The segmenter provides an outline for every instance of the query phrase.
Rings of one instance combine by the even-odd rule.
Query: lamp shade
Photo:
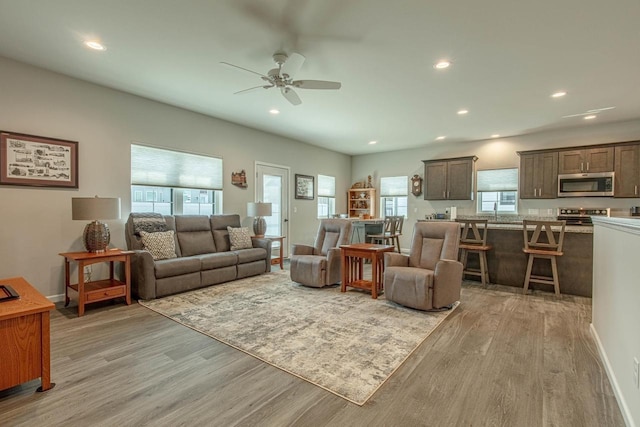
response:
[[[256,202],[249,202],[247,205],[247,215],[251,217],[255,217],[272,216],[272,203]]]
[[[88,220],[111,219],[120,219],[120,198],[101,198],[97,197],[77,198],[72,198],[72,220]]]

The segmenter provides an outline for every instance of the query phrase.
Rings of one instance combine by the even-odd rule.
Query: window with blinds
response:
[[[131,188],[132,212],[155,212],[165,214],[198,214],[207,215],[222,212],[223,167],[221,158],[190,153],[163,149],[141,145],[131,144]]]
[[[518,168],[510,168],[508,169],[478,170],[477,174],[477,187],[478,213],[517,213]]]
[[[397,176],[393,177],[381,177],[380,182],[380,199],[381,215],[388,216],[407,216],[408,207],[409,180],[408,176]]]
[[[335,177],[331,176],[319,175],[317,177],[317,186],[318,204],[317,206],[318,218],[329,218],[335,215]]]

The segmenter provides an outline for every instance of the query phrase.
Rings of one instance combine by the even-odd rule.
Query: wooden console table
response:
[[[343,245],[340,246],[342,258],[342,277],[341,292],[346,292],[347,286],[363,289],[371,291],[372,298],[377,299],[378,294],[382,292],[383,286],[384,260],[383,261],[384,252],[390,252],[395,250],[395,246],[365,243],[355,243],[357,244]],[[367,280],[363,278],[363,259],[371,260],[372,269],[371,280]]]
[[[78,317],[83,316],[85,309],[85,305],[90,303],[124,297],[127,305],[131,304],[130,288],[131,280],[131,271],[130,263],[133,252],[114,249],[100,253],[82,252],[60,253],[65,259],[65,307],[70,303],[69,290],[75,291],[78,296]],[[84,267],[93,264],[102,262],[109,262],[109,279],[89,282],[85,283],[84,274]],[[125,282],[121,281],[114,278],[114,262],[124,262]],[[70,283],[70,262],[74,261],[78,263],[78,281],[75,285]]]
[[[37,378],[41,378],[41,385],[37,391],[47,391],[56,385],[50,381],[50,312],[55,305],[43,296],[24,279],[20,277],[5,279],[0,279],[0,284],[11,286],[21,298],[0,303],[0,391]]]

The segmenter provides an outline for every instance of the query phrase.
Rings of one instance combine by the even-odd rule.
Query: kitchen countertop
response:
[[[489,220],[488,225],[488,230],[499,230],[522,231],[522,220],[504,221],[500,221],[496,222]],[[565,232],[570,233],[593,234],[593,226],[585,226],[567,225],[565,228]],[[417,222],[436,222],[451,221],[446,219],[432,219],[428,220],[422,219]],[[535,218],[538,220],[555,220],[555,218]]]

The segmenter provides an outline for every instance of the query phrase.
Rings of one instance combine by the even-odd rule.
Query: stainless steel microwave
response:
[[[614,195],[614,172],[603,172],[601,173],[590,173],[568,174],[562,174],[558,175],[558,197],[583,197],[596,196],[605,197]]]

